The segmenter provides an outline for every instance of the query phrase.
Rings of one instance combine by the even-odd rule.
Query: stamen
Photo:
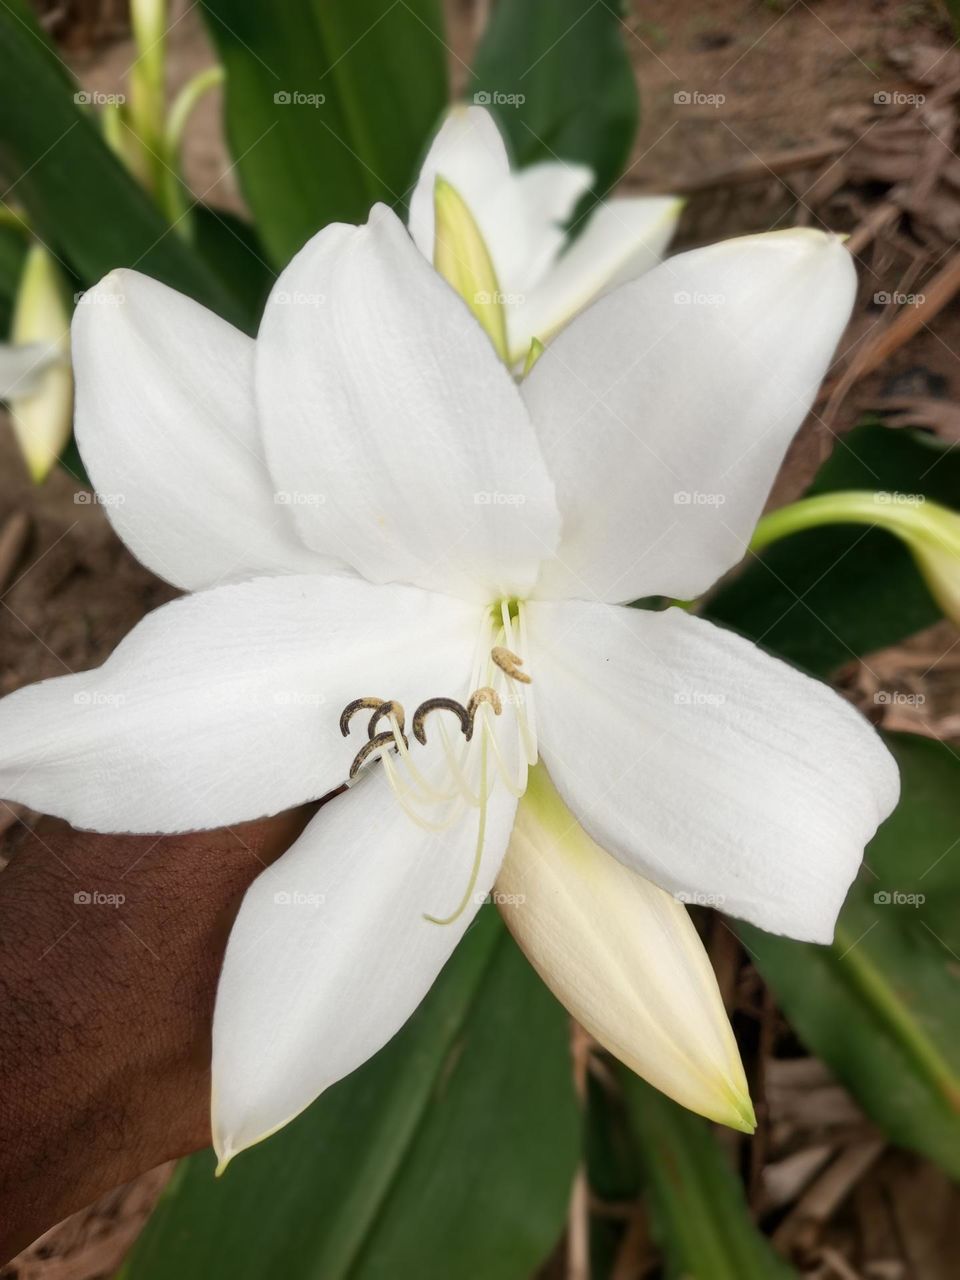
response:
[[[532,683],[532,677],[518,669],[523,665],[523,659],[508,649],[498,645],[492,648],[491,655],[493,662],[511,678],[519,682],[528,684]]]
[[[474,794],[467,776],[451,742],[445,725],[440,721],[440,730],[441,740],[447,765],[462,798],[470,807],[476,807],[480,802],[479,797]]]
[[[411,803],[409,789],[404,787],[400,781],[395,764],[388,756],[383,756],[381,761],[384,766],[389,784],[403,810],[411,820],[423,829],[438,833],[448,830],[458,821],[463,811],[462,805],[458,804],[452,807],[446,818],[438,822],[434,822],[423,816]]]
[[[389,700],[380,703],[369,721],[368,730],[368,736],[372,739],[375,734],[378,723],[383,718],[388,716],[391,720],[391,725],[396,733],[403,735],[405,726],[405,714],[403,706],[394,700]]]
[[[425,719],[427,715],[436,710],[448,710],[454,713],[460,721],[462,731],[469,742],[472,732],[472,726],[469,713],[463,705],[452,698],[437,697],[424,701],[415,711],[412,724],[414,736],[422,745],[426,745]]]
[[[381,752],[388,747],[396,749],[393,731],[387,731],[377,735],[364,744],[355,757],[350,767],[349,776],[351,780],[355,779],[359,771],[375,752]]]
[[[480,797],[480,809],[474,857],[468,882],[462,898],[455,911],[446,917],[436,917],[424,912],[423,919],[437,925],[448,925],[454,923],[462,914],[466,908],[475,889],[481,867],[486,828],[488,791],[487,782],[487,735],[483,734],[481,748]]]
[[[339,725],[342,736],[347,737],[350,732],[350,720],[360,709],[377,709],[384,705],[384,700],[377,697],[361,697],[350,702],[344,709],[340,716]]]
[[[470,718],[471,736],[475,722],[477,711],[480,705],[485,703],[491,705],[495,715],[499,716],[502,711],[502,703],[499,695],[495,689],[488,685],[478,689],[471,695],[467,705],[467,711]]]

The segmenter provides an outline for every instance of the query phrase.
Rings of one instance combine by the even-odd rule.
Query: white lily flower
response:
[[[803,419],[853,305],[854,269],[840,242],[810,229],[743,238],[677,257],[603,298],[561,332],[518,386],[466,305],[423,258],[394,214],[378,206],[365,227],[329,226],[308,243],[278,279],[255,343],[190,300],[129,270],[99,285],[103,304],[79,307],[74,326],[79,446],[114,526],[139,558],[189,594],[146,617],[100,669],[28,686],[0,702],[0,795],[98,831],[172,832],[241,822],[322,796],[350,778],[357,784],[322,808],[289,851],[248,890],[228,944],[214,1024],[214,1140],[222,1161],[274,1131],[382,1046],[418,1004],[499,875],[530,765],[540,760],[586,833],[623,866],[679,897],[720,901],[729,913],[798,938],[827,942],[865,844],[897,799],[897,768],[872,728],[835,693],[740,638],[676,608],[659,613],[623,607],[642,595],[696,596],[742,556],[788,442]],[[604,1034],[600,980],[577,1009]]]
[[[411,198],[409,229],[424,256],[434,261],[434,192],[438,177],[453,186],[469,208],[490,251],[506,315],[510,361],[515,363],[524,359],[534,338],[546,342],[581,309],[613,286],[634,279],[656,265],[673,234],[683,201],[671,196],[617,197],[598,204],[569,248],[566,228],[581,198],[590,190],[595,175],[587,166],[559,161],[540,162],[517,171],[511,169],[507,147],[493,116],[482,105],[452,107],[431,146]]]

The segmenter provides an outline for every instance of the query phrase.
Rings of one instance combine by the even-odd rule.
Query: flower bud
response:
[[[468,207],[455,188],[444,179],[437,176],[434,189],[435,220],[434,267],[461,296],[487,333],[501,358],[507,360],[506,318],[500,287],[488,248]]]
[[[565,806],[542,765],[531,771],[528,789],[520,803],[512,839],[497,884],[497,895],[507,926],[548,987],[597,1041],[643,1078],[685,1107],[733,1128],[752,1133],[756,1123],[738,1050],[712,969],[695,927],[681,902],[621,864],[592,840]]]
[[[27,376],[12,383],[7,397],[14,432],[33,479],[38,484],[47,476],[69,439],[72,425],[73,381],[69,360],[70,315],[64,300],[64,285],[57,264],[43,245],[35,243],[29,248],[15,303],[12,330],[13,348],[22,357],[32,350],[36,353],[34,366]]]

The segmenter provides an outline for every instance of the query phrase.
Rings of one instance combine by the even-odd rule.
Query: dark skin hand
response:
[[[111,1189],[163,1162],[209,1145],[210,1042],[214,994],[227,938],[245,890],[258,873],[291,845],[315,810],[315,806],[226,830],[175,836],[111,836],[77,832],[60,822],[45,819],[33,832],[23,832],[10,865],[0,873],[0,1265],[48,1228]]]

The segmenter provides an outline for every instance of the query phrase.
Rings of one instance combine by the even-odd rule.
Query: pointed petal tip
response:
[[[757,1126],[757,1120],[755,1110],[749,1093],[744,1092],[735,1096],[732,1100],[734,1113],[731,1119],[724,1122],[728,1127],[752,1136]]]

